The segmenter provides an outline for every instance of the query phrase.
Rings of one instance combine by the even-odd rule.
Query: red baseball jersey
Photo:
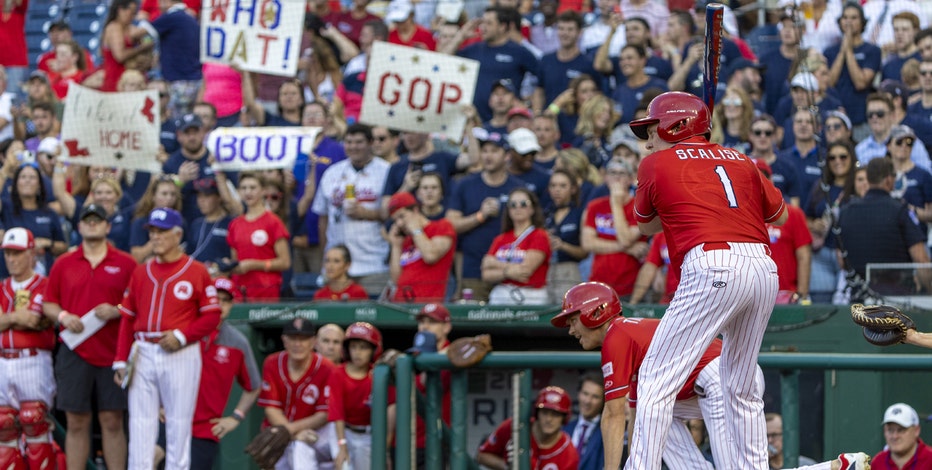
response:
[[[777,220],[783,212],[785,205],[782,195],[761,173],[751,159],[735,150],[706,142],[703,137],[693,137],[677,144],[672,148],[651,154],[640,163],[638,170],[638,186],[635,199],[635,212],[638,222],[647,223],[659,215],[671,252],[671,258],[675,264],[680,264],[686,252],[699,245],[708,242],[727,242],[768,243],[765,223]]]
[[[389,33],[388,42],[392,44],[396,44],[432,51],[436,51],[436,41],[432,33],[428,30],[415,24],[415,29],[411,37],[405,39],[401,37],[397,29],[394,29]]]
[[[287,352],[283,351],[268,356],[264,361],[262,375],[262,386],[258,400],[259,405],[265,407],[273,407],[281,409],[289,422],[305,418],[319,412],[328,412],[329,389],[328,384],[333,371],[335,367],[331,361],[319,354],[312,353],[308,370],[297,380],[292,380],[288,371],[288,357]],[[264,421],[263,426],[268,426],[268,422]]]
[[[126,361],[136,332],[153,333],[178,329],[184,335],[188,345],[196,342],[216,329],[220,321],[220,311],[215,288],[206,267],[187,255],[182,255],[178,260],[168,263],[161,263],[154,259],[136,267],[132,275],[120,308],[122,314],[115,361]]]
[[[253,391],[260,384],[261,376],[250,346],[245,336],[228,323],[223,323],[220,328],[201,340],[202,356],[202,371],[192,428],[193,437],[218,441],[211,431],[214,424],[209,421],[214,418],[220,418],[228,401],[234,380],[246,391]]]
[[[544,260],[532,274],[526,283],[519,282],[511,279],[506,280],[501,283],[506,284],[536,288],[545,287],[551,252],[549,237],[546,231],[540,228],[534,228],[530,233],[515,245],[518,238],[512,230],[495,237],[487,253],[500,261],[517,264],[523,262],[528,251],[535,250],[544,252]]]
[[[440,236],[452,238],[451,248],[436,263],[429,265],[422,258],[422,254],[413,241],[410,235],[405,238],[400,258],[401,272],[398,280],[395,301],[400,301],[420,303],[433,302],[442,302],[445,296],[448,278],[453,262],[456,244],[456,233],[452,224],[447,219],[442,219],[429,222],[423,229],[425,236],[431,239]]]
[[[372,380],[371,373],[360,379],[350,377],[346,371],[346,365],[335,367],[329,378],[329,404],[328,421],[343,421],[347,424],[354,426],[368,426],[371,422],[371,402]]]
[[[282,221],[273,212],[267,211],[253,221],[248,221],[245,215],[238,216],[229,223],[227,241],[230,247],[236,251],[237,260],[270,260],[276,257],[274,246],[279,239],[289,239],[290,235]],[[237,286],[245,287],[247,300],[260,299],[278,299],[282,281],[282,272],[251,271],[244,274],[233,275],[232,279]]]
[[[622,317],[613,321],[607,329],[601,351],[605,401],[627,396],[631,408],[635,407],[637,398],[636,393],[638,372],[646,354],[660,321],[659,319],[639,318],[626,318]],[[694,388],[696,379],[703,368],[721,354],[721,339],[715,339],[703,355],[699,362],[690,374],[685,384],[676,396],[676,400],[685,400],[695,396]]]
[[[912,458],[900,468],[893,460],[889,449],[884,450],[875,455],[870,462],[870,468],[873,470],[895,470],[918,469],[927,469],[932,468],[932,447],[924,443],[921,439],[917,439],[917,448]]]
[[[647,255],[644,261],[661,268],[666,265],[667,269],[666,281],[664,294],[660,302],[667,305],[672,299],[678,285],[680,276],[680,265],[672,265],[665,234],[662,232],[653,236],[651,240],[649,250]]]
[[[355,283],[350,283],[345,290],[336,292],[332,291],[329,286],[324,286],[317,290],[312,300],[323,301],[337,301],[360,300],[369,300],[368,294],[363,287]]]
[[[633,290],[638,271],[641,264],[638,259],[624,252],[597,254],[593,256],[590,281],[603,282],[613,287],[620,296],[630,295]],[[610,196],[604,196],[590,201],[586,209],[585,226],[594,229],[598,238],[616,241],[616,232],[610,202]],[[634,216],[634,201],[630,200],[623,208],[628,225],[636,226],[636,220]],[[647,241],[647,237],[642,237],[640,241]]]
[[[538,470],[555,470],[576,469],[579,465],[579,455],[566,431],[560,431],[560,436],[555,444],[547,448],[541,448],[531,433],[531,469]],[[507,460],[509,442],[512,437],[512,419],[508,418],[500,424],[492,434],[479,446],[479,452],[494,454]]]
[[[771,224],[766,225],[769,237],[772,258],[777,266],[780,290],[797,292],[797,266],[796,249],[812,243],[812,237],[809,231],[804,213],[801,209],[794,206],[787,206],[788,216],[786,223],[781,226],[775,226]]]
[[[104,303],[116,306],[121,303],[130,279],[137,265],[132,256],[108,244],[106,254],[96,267],[91,265],[84,254],[83,245],[79,245],[76,250],[62,255],[57,259],[50,272],[44,298],[46,302],[54,303],[70,313],[80,316],[87,314],[99,305]],[[120,321],[113,318],[103,328],[86,340],[75,349],[75,353],[92,365],[98,367],[108,367],[113,363],[116,352]]]
[[[18,309],[24,308],[39,317],[43,316],[42,309],[43,297],[47,284],[47,280],[43,275],[35,274],[32,278],[23,283],[13,284],[12,277],[5,279],[0,286],[0,314],[9,314]],[[55,345],[55,335],[54,328],[50,327],[43,330],[19,330],[11,328],[5,331],[0,332],[0,349],[38,348],[52,351]]]

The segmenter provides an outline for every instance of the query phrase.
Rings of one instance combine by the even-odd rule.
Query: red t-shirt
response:
[[[43,297],[47,284],[47,278],[36,273],[26,284],[19,289],[14,291],[12,284],[12,277],[5,279],[0,286],[0,314],[10,314],[18,308],[25,308],[39,317],[43,316],[42,309]],[[55,345],[55,335],[54,328],[50,327],[40,331],[30,330],[19,330],[11,328],[5,331],[0,331],[0,349],[38,348],[51,351]]]
[[[258,403],[261,406],[281,409],[288,421],[293,422],[313,415],[319,412],[328,413],[329,388],[327,386],[335,367],[330,360],[313,352],[308,369],[298,380],[292,380],[288,371],[288,357],[287,352],[283,351],[268,356],[264,362],[262,374],[263,381]],[[267,420],[263,422],[263,427],[270,425]]]
[[[6,2],[0,6],[0,42],[3,46],[0,49],[0,65],[7,67],[24,67],[28,66],[27,48],[25,34],[25,16],[28,9],[29,0],[22,0],[22,3],[18,6],[13,7],[10,11],[6,11]]]
[[[329,402],[328,421],[343,421],[347,424],[354,426],[368,426],[371,422],[371,403],[372,381],[371,374],[367,374],[363,379],[351,378],[346,371],[346,365],[335,367],[329,378]]]
[[[358,19],[354,17],[352,11],[342,12],[337,11],[325,17],[324,21],[331,24],[331,26],[335,27],[345,36],[352,41],[358,46],[360,33],[363,26],[370,21],[383,21],[379,17],[366,12],[363,17]]]
[[[661,268],[666,264],[668,267],[666,278],[665,292],[660,302],[667,305],[672,299],[678,285],[680,274],[680,266],[675,266],[671,264],[668,246],[667,246],[665,234],[662,232],[657,234],[652,238],[647,256],[645,261]]]
[[[415,30],[408,40],[404,40],[399,34],[397,29],[392,30],[389,34],[388,43],[418,48],[432,51],[436,51],[436,41],[430,31],[418,25],[415,25]]]
[[[456,242],[456,233],[452,224],[446,218],[436,221],[432,221],[425,226],[423,230],[426,237],[432,239],[439,236],[450,237],[452,241],[450,248],[438,261],[431,265],[425,262],[419,249],[415,245],[411,236],[407,236],[403,243],[400,261],[401,271],[397,284],[397,288],[394,300],[407,302],[422,303],[441,301],[445,298],[447,283],[454,258]]]
[[[44,296],[45,301],[57,304],[70,313],[80,316],[87,314],[99,305],[105,303],[116,306],[120,304],[137,264],[132,256],[108,244],[106,255],[96,267],[92,267],[83,252],[83,245],[79,245],[76,250],[62,255],[56,260],[49,274],[49,283]],[[120,321],[113,318],[103,328],[86,340],[75,349],[75,353],[91,365],[98,367],[108,367],[113,363],[116,352]]]
[[[323,301],[337,301],[360,300],[368,300],[369,296],[363,287],[355,283],[351,283],[347,288],[341,291],[337,292],[332,291],[329,286],[324,286],[317,290],[312,300]]]
[[[256,370],[254,365],[248,367],[248,362],[255,359],[246,357],[247,352],[232,343],[224,342],[220,331],[236,329],[228,324],[224,324],[220,330],[216,330],[201,340],[200,345],[202,353],[202,370],[200,383],[192,426],[193,437],[218,441],[210,429],[215,425],[209,420],[222,417],[235,379],[245,392],[255,390],[259,383],[258,370],[254,372],[256,376],[251,378],[250,369]],[[244,336],[239,340],[246,341]],[[229,339],[229,333],[225,333]]]
[[[572,443],[571,439],[565,431],[560,431],[560,436],[555,444],[547,448],[541,448],[531,433],[531,469],[549,470],[576,469],[579,465],[579,455]],[[512,437],[512,419],[508,418],[499,425],[496,429],[479,447],[479,452],[492,454],[507,459],[508,445]]]
[[[274,246],[279,239],[288,239],[290,235],[282,221],[273,212],[267,211],[253,221],[249,221],[245,215],[240,215],[230,222],[228,229],[227,241],[232,250],[236,250],[236,256],[238,260],[270,260],[276,257]],[[236,285],[246,287],[246,300],[266,299],[275,300],[279,298],[282,281],[282,273],[277,271],[268,272],[262,271],[251,271],[244,274],[232,275],[233,280]]]
[[[812,243],[812,237],[807,225],[805,216],[802,210],[794,206],[787,206],[788,211],[788,218],[785,224],[781,226],[766,225],[769,236],[771,255],[776,264],[779,278],[779,290],[797,292],[797,268],[796,249]]]
[[[638,372],[659,324],[660,319],[636,318],[618,318],[613,321],[607,330],[601,351],[605,401],[611,400],[627,396],[630,406],[635,408],[637,397],[636,389]],[[721,354],[721,340],[715,339],[705,352],[696,366],[688,377],[685,384],[677,394],[676,400],[684,400],[696,396],[694,389],[696,379],[703,368]]]
[[[630,295],[633,290],[638,271],[641,264],[638,259],[624,252],[596,254],[593,257],[590,281],[604,282],[614,288],[620,296]],[[591,200],[586,209],[585,226],[594,229],[598,238],[613,241],[617,240],[610,203],[610,195]],[[636,221],[634,214],[634,200],[630,200],[623,208],[627,222],[630,226],[636,226]],[[647,237],[641,237],[639,241],[647,241]]]
[[[64,100],[66,97],[69,89],[70,83],[81,84],[90,74],[86,72],[80,72],[72,76],[64,78],[55,74],[51,86],[53,91],[60,100]]]
[[[535,250],[544,253],[544,260],[529,278],[528,282],[523,283],[510,279],[503,281],[502,284],[506,284],[536,288],[545,287],[551,252],[549,237],[545,230],[538,228],[534,228],[517,246],[513,246],[518,237],[511,231],[496,236],[487,253],[500,261],[517,264],[523,262],[528,251]]]
[[[917,449],[912,459],[902,467],[898,467],[893,461],[889,449],[880,452],[874,456],[870,463],[871,470],[896,470],[919,469],[928,469],[932,468],[932,447],[928,446],[920,439],[918,439]]]
[[[56,58],[56,51],[53,49],[41,55],[37,64],[37,68],[45,72],[52,78],[56,73],[51,70],[51,62]],[[88,50],[82,48],[85,55],[85,62],[86,68],[83,72],[83,76],[87,76],[93,73],[96,69],[92,56]]]
[[[735,150],[706,142],[703,137],[693,137],[677,144],[672,148],[654,153],[643,159],[638,168],[638,187],[635,199],[635,211],[638,222],[647,223],[660,216],[674,265],[680,264],[685,254],[694,247],[707,242],[731,242],[768,243],[768,238],[764,223],[777,220],[783,212],[785,205],[781,192],[762,175],[751,159]]]
[[[136,267],[132,275],[120,308],[123,315],[121,321],[115,361],[125,361],[129,354],[134,332],[162,332],[177,329],[185,336],[187,344],[198,341],[216,329],[220,321],[220,311],[215,288],[206,267],[187,255],[182,255],[176,262],[161,263],[154,259]]]

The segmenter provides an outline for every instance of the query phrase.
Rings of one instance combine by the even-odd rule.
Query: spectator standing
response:
[[[567,89],[572,79],[583,74],[593,76],[597,75],[592,58],[584,55],[578,46],[583,24],[583,20],[580,14],[574,11],[565,11],[556,17],[556,34],[559,45],[556,51],[543,56],[540,61],[540,70],[538,88],[535,95],[534,109],[538,115],[563,92]]]
[[[218,127],[232,127],[240,121],[240,114],[243,104],[242,78],[238,72],[228,65],[211,63],[203,63],[202,68],[202,83],[199,92],[199,100],[213,105],[217,111]]]
[[[907,111],[907,116],[911,116],[914,119],[932,122],[932,60],[922,60],[919,64],[919,78],[920,88],[919,99],[913,103],[909,104]],[[929,43],[932,43],[932,35],[930,35]]]
[[[431,221],[421,213],[416,198],[409,192],[399,192],[391,197],[388,206],[388,212],[394,223],[389,231],[389,240],[391,244],[390,270],[395,286],[394,301],[412,303],[443,302],[446,297],[447,280],[453,264],[456,241],[456,233],[451,223],[445,219]]]
[[[909,59],[922,60],[915,42],[915,35],[921,30],[919,17],[911,11],[903,11],[894,15],[892,20],[893,32],[892,30],[893,41],[888,46],[888,55],[882,66],[881,75],[883,80],[890,79],[900,81],[902,67]]]
[[[532,45],[546,55],[557,51],[560,47],[558,16],[559,0],[544,0],[539,2],[538,14],[534,16],[534,23],[531,27],[529,40]],[[562,9],[559,13],[566,11]]]
[[[513,130],[508,134],[507,139],[509,146],[509,171],[512,175],[525,182],[527,188],[534,192],[543,207],[550,206],[550,199],[547,189],[550,177],[550,172],[535,165],[537,155],[542,151],[534,132],[527,128],[519,128]]]
[[[420,176],[428,172],[438,173],[442,178],[445,186],[450,184],[450,178],[460,170],[466,170],[474,163],[468,152],[463,152],[459,155],[436,149],[429,133],[419,133],[406,131],[401,134],[401,141],[408,152],[401,155],[399,161],[393,164],[389,170],[385,187],[382,192],[381,207],[386,211],[390,196],[400,191],[411,192],[415,191]]]
[[[181,0],[161,0],[160,6],[163,10],[161,15],[152,22],[152,26],[159,35],[160,51],[159,57],[162,77],[170,83],[170,106],[174,115],[179,116],[190,113],[203,78],[200,60],[200,29],[197,19],[188,12],[186,4]]]
[[[751,119],[749,138],[751,146],[748,156],[757,159],[761,159],[771,167],[773,184],[779,189],[787,201],[795,201],[795,204],[799,204],[799,195],[801,190],[797,167],[784,158],[779,158],[775,152],[775,142],[779,139],[780,129],[773,118],[769,115],[764,114]]]
[[[243,124],[249,126],[287,127],[300,125],[305,104],[303,84],[298,79],[292,79],[282,82],[278,88],[276,99],[277,114],[273,114],[263,107],[256,99],[256,88],[253,75],[249,71],[241,70],[242,82],[242,98],[245,115],[240,117],[246,120]]]
[[[349,249],[344,245],[335,245],[325,252],[323,260],[323,275],[325,284],[315,292],[314,301],[333,301],[368,300],[369,296],[365,289],[350,278],[348,274],[352,261]]]
[[[93,64],[89,59],[89,55],[73,38],[55,45],[53,60],[57,68],[56,74],[52,75],[51,84],[54,91],[59,100],[64,100],[66,96],[71,83],[91,85],[90,81],[84,83],[94,71]]]
[[[887,143],[895,123],[894,106],[891,98],[885,94],[875,93],[867,98],[866,111],[870,132],[868,136],[857,144],[856,149],[858,161],[861,165],[865,165],[873,159],[885,156],[887,152]],[[929,154],[924,145],[913,145],[910,155],[912,161],[919,167],[927,171],[932,171]]]
[[[419,212],[429,220],[434,221],[444,219],[445,213],[445,198],[447,192],[444,185],[443,179],[438,173],[424,173],[418,180],[415,196],[419,203]]]
[[[73,43],[78,46],[75,60],[78,61],[78,57],[83,57],[83,61],[89,74],[94,72],[95,67],[91,53],[79,45],[73,38],[73,32],[70,26],[64,18],[48,25],[47,32],[47,38],[51,46],[50,50],[40,55],[37,61],[36,69],[45,72],[51,77],[67,76],[59,52],[60,50],[58,46],[68,43]]]
[[[172,177],[163,175],[150,183],[144,195],[135,206],[134,217],[131,223],[129,241],[130,251],[136,261],[141,263],[153,255],[153,245],[149,237],[149,232],[145,227],[148,216],[154,208],[170,208],[179,212],[181,208],[181,195],[180,190]]]
[[[385,18],[386,22],[394,26],[393,30],[389,33],[388,42],[394,44],[432,51],[436,50],[436,42],[431,31],[416,23],[415,20],[415,7],[409,0],[394,0],[389,5]]]
[[[545,110],[544,114],[556,118],[560,134],[559,144],[563,147],[568,146],[577,140],[576,130],[582,105],[594,97],[601,94],[598,84],[593,76],[581,75],[570,81],[567,89],[559,95]]]
[[[887,408],[885,412],[882,425],[886,448],[874,456],[871,462],[871,468],[875,470],[889,470],[911,468],[919,468],[932,465],[932,449],[919,438],[921,428],[918,415],[914,408],[904,403],[897,403]]]
[[[140,55],[150,53],[156,44],[150,39],[139,42],[147,33],[145,29],[131,25],[138,9],[138,3],[134,0],[116,0],[111,3],[108,15],[105,21],[101,41],[101,53],[103,61],[104,80],[100,91],[117,91],[116,85],[123,73],[127,68],[127,63]]]
[[[749,152],[749,143],[750,125],[755,112],[753,103],[748,95],[738,87],[727,87],[721,100],[721,105],[716,107],[713,116],[713,123],[710,140],[720,144],[724,147],[733,148],[743,153]]]
[[[601,429],[601,416],[604,405],[604,390],[602,377],[588,372],[580,380],[577,398],[579,412],[578,417],[565,425],[563,429],[571,438],[572,442],[580,457],[579,470],[602,470],[604,466],[604,447]]]
[[[817,139],[819,133],[818,122],[818,115],[807,108],[797,109],[793,116],[793,128],[795,137],[793,146],[784,150],[779,153],[779,158],[794,166],[799,180],[798,192],[789,194],[790,198],[799,197],[799,206],[805,207],[809,196],[807,190],[820,179],[822,173],[821,162],[821,157],[824,153],[824,148]]]
[[[194,187],[194,181],[206,177],[215,177],[215,172],[211,165],[211,157],[210,152],[204,143],[206,132],[203,122],[197,115],[190,113],[180,118],[176,123],[176,135],[181,147],[169,156],[162,169],[164,173],[175,175],[181,184],[182,204],[182,213],[187,221],[192,221],[203,215],[197,206],[197,193]]]
[[[29,69],[28,68],[27,48],[25,30],[25,19],[29,4],[29,0],[9,0],[3,4],[0,10],[0,43],[5,45],[0,55],[0,66],[4,66],[9,77],[9,81],[0,92],[20,93],[19,85],[24,81]]]
[[[194,188],[199,209],[204,216],[198,218],[193,221],[186,235],[186,250],[192,258],[206,264],[213,274],[224,258],[231,258],[230,246],[227,241],[228,233],[228,228],[235,215],[239,215],[241,208],[239,202],[232,199],[225,184],[219,185],[217,180],[212,178],[202,178],[194,181]],[[228,207],[234,210],[229,212]]]
[[[916,30],[923,29],[928,26],[928,22],[919,5],[914,2],[891,2],[876,0],[869,0],[863,4],[865,21],[865,25],[862,37],[864,41],[880,47],[885,53],[894,52],[896,43],[895,38],[896,30],[894,20],[903,13],[911,13],[919,19]]]
[[[608,56],[613,57],[618,55],[626,40],[624,22],[625,16],[621,13],[619,0],[597,0],[598,15],[594,21],[583,30],[580,39],[580,48],[584,53],[589,54],[595,51],[605,43],[609,42]]]
[[[561,136],[556,120],[551,115],[539,115],[534,118],[532,129],[539,145],[540,149],[534,159],[534,165],[548,172],[552,171],[555,164],[559,150],[558,146]]]
[[[620,123],[627,123],[634,119],[638,106],[648,90],[656,89],[661,92],[668,90],[666,81],[647,74],[646,69],[648,58],[647,49],[643,46],[626,44],[622,49],[618,59],[618,69],[623,78],[616,86],[612,96],[615,102],[619,104],[621,108]]]
[[[824,52],[830,66],[829,86],[837,91],[839,98],[846,106],[847,113],[855,127],[862,129],[867,117],[865,113],[867,98],[871,91],[874,76],[881,67],[881,52],[880,48],[862,38],[865,28],[866,19],[862,7],[856,2],[847,2],[838,21],[843,35],[840,44],[828,47]],[[865,132],[856,130],[855,135],[856,140]]]
[[[381,21],[380,18],[368,12],[369,0],[352,0],[351,8],[346,11],[334,12],[325,19],[331,26],[336,28],[339,32],[358,46],[360,45],[360,38],[364,25],[371,21]]]
[[[564,169],[553,170],[548,186],[551,203],[545,210],[545,227],[548,232],[552,254],[546,283],[551,303],[559,303],[567,288],[581,281],[579,264],[589,253],[581,247],[580,237],[583,209],[580,205],[580,189],[577,179],[571,172]]]
[[[781,97],[787,96],[789,75],[793,62],[798,59],[800,51],[800,30],[797,25],[795,16],[783,14],[778,22],[780,46],[760,56],[760,63],[768,65],[763,72],[764,94],[764,109],[769,114],[774,115]]]
[[[904,125],[897,125],[892,128],[887,143],[887,158],[891,158],[896,176],[892,196],[897,199],[901,199],[907,203],[920,221],[926,224],[932,221],[932,174],[916,166],[912,161],[910,157],[911,148],[921,144],[911,128]]]
[[[4,198],[2,203],[3,209],[0,219],[4,227],[22,227],[29,230],[31,235],[35,237],[34,241],[38,262],[33,268],[42,273],[48,273],[56,256],[65,252],[68,246],[58,216],[50,207],[48,202],[50,198],[37,167],[34,163],[20,165],[14,174],[9,199]]]
[[[9,82],[7,72],[5,67],[0,64],[0,142],[13,138],[15,125],[14,112],[19,113],[19,110],[13,108],[13,99],[16,93],[5,91]]]
[[[136,265],[133,257],[108,243],[107,236],[113,226],[103,205],[92,203],[82,209],[76,226],[83,240],[77,249],[61,256],[49,274],[49,282],[44,295],[43,311],[49,319],[55,319],[64,331],[80,333],[85,329],[84,316],[94,316],[105,321],[105,325],[74,349],[64,344],[59,347],[56,359],[56,387],[69,392],[57,395],[56,408],[65,412],[67,420],[65,443],[65,451],[70,467],[81,468],[87,461],[90,453],[93,410],[97,410],[102,437],[103,457],[111,468],[122,468],[127,457],[124,413],[127,407],[126,394],[113,380],[112,366],[120,324],[120,312],[118,308]]]
[[[338,324],[330,323],[321,326],[317,331],[317,339],[315,342],[314,350],[319,354],[327,358],[334,364],[339,364],[343,363],[345,332]]]

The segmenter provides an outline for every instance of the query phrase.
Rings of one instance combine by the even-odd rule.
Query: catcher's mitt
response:
[[[863,327],[863,335],[868,342],[880,346],[887,346],[902,343],[905,339],[907,330],[916,328],[915,324],[910,318],[895,307],[886,305],[868,306],[860,304],[854,304],[851,308],[852,319],[857,324]]]
[[[281,425],[277,425],[266,428],[252,439],[245,449],[245,453],[249,454],[262,470],[269,470],[274,469],[276,464],[281,457],[292,440],[291,435],[287,428]]]
[[[450,361],[454,366],[462,368],[470,367],[481,361],[492,348],[490,335],[486,334],[473,337],[460,338],[452,342],[447,350],[447,355]]]

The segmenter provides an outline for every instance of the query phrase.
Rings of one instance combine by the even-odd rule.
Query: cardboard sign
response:
[[[157,173],[161,172],[161,165],[156,159],[160,144],[159,137],[161,125],[158,94],[156,90],[108,93],[100,92],[72,83],[65,101],[62,126],[62,143],[65,150],[61,158],[67,164],[115,167]]]
[[[305,0],[204,0],[201,14],[201,62],[236,63],[244,70],[291,77],[296,75],[304,23]]]
[[[218,128],[207,136],[207,147],[216,160],[216,165],[220,170],[227,171],[259,170],[266,169],[293,169],[298,153],[310,154],[315,144],[317,135],[321,129],[316,127],[268,127],[240,128]]]
[[[428,133],[436,132],[458,140],[461,136],[466,120],[461,107],[472,103],[479,66],[478,61],[382,42],[375,42],[371,50],[360,117],[360,122],[414,132]]]

